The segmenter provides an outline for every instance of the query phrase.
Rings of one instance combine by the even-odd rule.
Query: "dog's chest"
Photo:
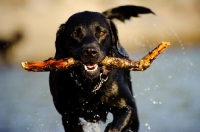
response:
[[[86,107],[92,106],[100,103],[101,101],[100,100],[100,96],[102,96],[98,93],[94,93],[80,92],[78,95],[79,97],[77,101],[78,101],[79,106]]]
[[[101,111],[103,111],[100,109],[104,108],[103,104],[104,105],[102,101],[101,103],[101,94],[98,93],[94,94],[85,94],[81,93],[83,94],[79,94],[79,97],[77,106],[78,106],[76,110],[77,110],[77,113],[78,111],[80,115],[84,117],[90,115],[96,115]]]

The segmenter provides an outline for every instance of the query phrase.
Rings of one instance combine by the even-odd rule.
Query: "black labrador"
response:
[[[139,14],[146,13],[153,13],[150,9],[138,6],[131,6],[122,6],[108,10],[102,13],[87,11],[77,13],[73,15],[64,23],[58,29],[56,39],[56,48],[55,59],[59,59],[72,57],[83,62],[82,66],[73,67],[65,71],[51,71],[49,79],[51,92],[56,109],[61,115],[64,128],[66,132],[83,132],[83,129],[80,120],[82,118],[89,122],[106,122],[108,112],[113,113],[113,121],[107,125],[105,132],[130,132],[132,131],[137,132],[139,128],[139,122],[137,114],[137,109],[132,90],[130,72],[129,70],[119,69],[114,69],[99,65],[100,62],[107,56],[129,59],[127,54],[123,47],[119,43],[117,31],[116,27],[112,21],[115,18],[123,21]]]

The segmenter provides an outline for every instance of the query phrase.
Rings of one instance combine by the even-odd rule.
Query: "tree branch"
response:
[[[141,71],[145,70],[150,67],[152,62],[156,59],[156,57],[164,51],[170,44],[169,42],[163,42],[160,44],[154,49],[146,55],[141,59],[137,61],[135,60],[129,60],[120,58],[110,57],[106,56],[104,60],[100,63],[100,65],[109,66],[107,67],[122,69],[126,69],[134,71]],[[60,71],[68,69],[72,67],[77,66],[82,64],[83,63],[79,61],[74,59],[75,58],[67,58],[58,60],[52,59],[54,58],[49,58],[49,59],[42,62],[21,62],[22,66],[25,70],[37,72],[50,71]]]

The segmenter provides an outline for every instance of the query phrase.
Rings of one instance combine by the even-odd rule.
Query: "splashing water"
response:
[[[159,16],[157,16],[160,21],[168,28],[175,37],[177,40],[180,46],[183,51],[182,53],[185,54],[185,50],[184,52],[185,48],[185,47],[182,41],[174,29],[167,23],[165,19],[158,15]]]
[[[145,125],[149,131],[151,129],[150,125],[147,123],[145,123]]]
[[[98,124],[99,123],[93,123],[85,121],[82,117],[81,119],[80,117],[81,123],[83,126],[83,128],[84,132],[101,132],[101,130]]]

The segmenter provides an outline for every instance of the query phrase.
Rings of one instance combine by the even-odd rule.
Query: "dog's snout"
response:
[[[88,47],[90,48],[87,48],[83,50],[83,54],[86,56],[94,57],[97,56],[98,52],[96,48]]]

